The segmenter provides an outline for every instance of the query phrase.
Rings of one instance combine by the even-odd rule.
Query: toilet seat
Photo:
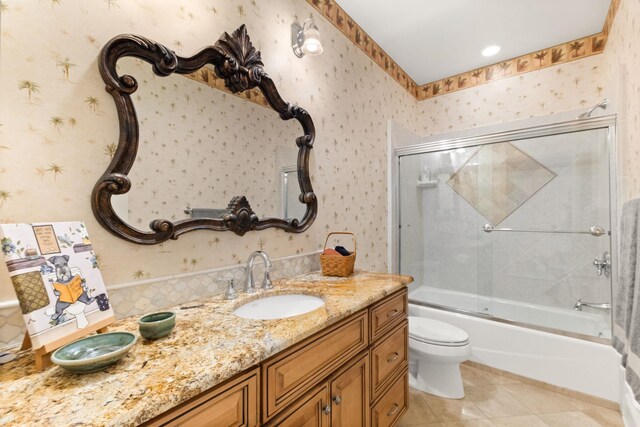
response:
[[[469,344],[469,336],[465,331],[452,325],[433,319],[413,316],[409,316],[409,338],[419,342],[438,346],[451,347],[461,347]]]

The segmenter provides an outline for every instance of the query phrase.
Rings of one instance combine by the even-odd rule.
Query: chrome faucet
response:
[[[272,266],[271,261],[266,253],[262,251],[254,251],[249,257],[245,268],[246,280],[244,292],[249,293],[254,293],[256,290],[255,284],[253,276],[253,267],[255,258],[259,256],[263,259],[265,266],[264,279],[263,277],[262,289],[272,289],[273,287],[272,281],[270,277],[270,270]]]
[[[583,302],[579,297],[576,303],[573,308],[578,311],[582,311],[582,307],[586,307],[603,310],[605,311],[609,311],[611,307],[611,303],[595,303]]]

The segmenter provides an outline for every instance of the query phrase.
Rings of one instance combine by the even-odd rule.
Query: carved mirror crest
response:
[[[243,235],[248,231],[274,227],[299,234],[309,228],[317,214],[317,200],[311,185],[309,169],[310,154],[316,134],[312,119],[304,109],[286,102],[280,96],[273,81],[264,71],[260,52],[253,47],[244,24],[230,35],[226,31],[215,44],[207,47],[190,57],[182,57],[163,45],[137,35],[118,35],[102,48],[99,60],[99,70],[108,91],[114,99],[119,120],[119,140],[108,168],[95,185],[92,195],[92,209],[99,223],[116,236],[141,244],[157,244],[194,230],[232,231],[238,235]],[[247,99],[255,98],[255,89],[259,90],[261,101],[277,114],[276,121],[297,120],[302,128],[303,136],[295,136],[296,149],[290,141],[285,149],[294,150],[287,158],[290,164],[279,164],[274,168],[282,171],[284,179],[274,177],[273,181],[291,185],[291,173],[295,170],[300,192],[297,201],[307,209],[286,207],[286,197],[296,191],[291,187],[278,189],[278,194],[285,199],[273,205],[285,206],[281,212],[296,211],[301,218],[260,217],[253,211],[247,194],[232,194],[227,206],[212,206],[199,210],[209,213],[197,218],[188,205],[184,210],[191,218],[173,220],[165,218],[151,219],[149,225],[151,231],[143,231],[135,227],[128,218],[127,209],[118,208],[116,201],[131,191],[136,182],[129,177],[134,164],[146,163],[161,164],[162,149],[155,149],[153,159],[142,159],[140,152],[140,123],[132,97],[139,103],[140,95],[133,96],[138,89],[138,81],[131,74],[119,74],[121,64],[117,62],[127,58],[136,61],[153,71],[152,79],[174,75],[186,75],[205,84],[216,77],[223,80],[227,91],[234,94],[243,93]],[[256,122],[264,121],[264,115],[257,117],[253,108],[253,112],[234,119],[239,129],[245,129]],[[140,186],[161,185],[154,190],[153,198],[162,198],[163,188],[177,184],[171,179],[171,184],[157,183],[156,176],[136,184]],[[222,147],[207,147],[208,152],[223,163],[230,150],[225,140]],[[239,109],[234,106],[228,109],[219,106],[224,112],[224,117],[207,117],[208,121],[230,120]],[[244,141],[245,147],[262,136],[233,135]],[[226,172],[225,181],[242,181],[243,175]],[[154,134],[144,145],[162,144],[162,136]],[[212,164],[202,165],[202,159],[198,167],[213,173],[219,165]],[[199,186],[192,182],[178,184],[178,189]],[[209,188],[225,186],[211,177]],[[156,165],[155,174],[162,175],[166,169]],[[181,175],[189,177],[193,171],[184,167]],[[152,209],[146,213],[153,218],[161,211]],[[209,99],[211,93],[205,93],[209,104],[216,105],[218,101]],[[202,114],[208,113],[207,107],[200,106],[198,111]],[[261,178],[252,178],[251,184],[261,184]],[[188,147],[185,154],[198,158]],[[283,133],[269,139],[281,141]],[[175,84],[165,84],[161,78],[164,87],[179,87]],[[226,95],[227,99],[238,100],[235,95]],[[202,131],[189,130],[188,134],[197,134]],[[240,188],[249,188],[249,183],[244,182]],[[228,193],[226,187],[221,194]],[[206,180],[209,176],[199,177]]]

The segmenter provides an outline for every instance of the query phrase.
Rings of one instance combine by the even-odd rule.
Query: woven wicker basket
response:
[[[332,276],[345,277],[351,275],[354,270],[356,255],[356,239],[354,234],[350,232],[332,232],[327,235],[324,247],[326,250],[328,241],[331,235],[343,234],[344,235],[350,235],[353,237],[354,249],[350,256],[320,255],[320,261],[322,269],[322,274],[325,276]]]

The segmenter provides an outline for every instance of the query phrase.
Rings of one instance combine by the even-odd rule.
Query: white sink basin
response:
[[[323,299],[318,297],[300,294],[292,294],[290,295],[281,295],[268,297],[255,300],[247,303],[237,308],[233,313],[238,316],[246,319],[261,320],[280,319],[287,318],[307,313],[316,309],[326,304]]]

